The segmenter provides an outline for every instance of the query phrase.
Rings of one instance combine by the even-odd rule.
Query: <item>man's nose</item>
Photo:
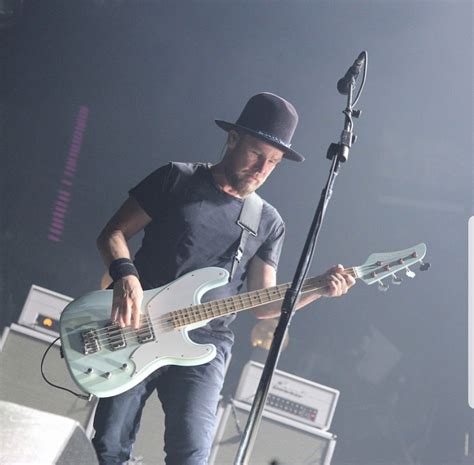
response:
[[[266,160],[264,159],[258,159],[254,165],[254,169],[260,173],[264,171],[266,166]]]

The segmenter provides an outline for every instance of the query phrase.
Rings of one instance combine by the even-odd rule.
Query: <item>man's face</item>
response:
[[[233,130],[229,135],[227,159],[225,166],[225,173],[229,182],[236,191],[242,196],[248,195],[260,187],[264,182],[283,157],[284,152],[277,148],[259,139],[247,134],[238,134]]]

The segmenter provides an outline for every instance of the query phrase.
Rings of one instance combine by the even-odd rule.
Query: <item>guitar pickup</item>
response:
[[[114,322],[113,324],[106,326],[107,333],[108,339],[109,344],[112,351],[118,350],[126,347],[127,345],[124,334],[122,328],[118,324]]]
[[[145,343],[152,341],[155,339],[154,333],[148,316],[147,315],[144,319],[144,325],[137,331],[137,335],[138,343],[142,344]]]
[[[101,350],[101,346],[99,340],[96,330],[91,329],[81,333],[83,344],[83,351],[84,355],[87,355],[95,353]]]

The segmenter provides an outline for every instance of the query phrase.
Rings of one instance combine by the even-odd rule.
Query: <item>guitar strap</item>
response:
[[[238,246],[233,257],[229,278],[229,282],[232,280],[236,270],[243,256],[245,248],[249,235],[257,236],[259,226],[262,212],[263,202],[260,196],[255,193],[253,193],[245,198],[237,223],[242,229]]]

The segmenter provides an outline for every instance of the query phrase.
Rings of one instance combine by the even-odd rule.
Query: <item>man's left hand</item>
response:
[[[336,297],[341,296],[347,293],[350,288],[355,284],[355,280],[353,276],[349,274],[349,270],[345,270],[343,266],[339,264],[340,265],[335,266],[328,270],[325,274],[327,285],[326,287],[320,290],[319,294],[326,297]]]

